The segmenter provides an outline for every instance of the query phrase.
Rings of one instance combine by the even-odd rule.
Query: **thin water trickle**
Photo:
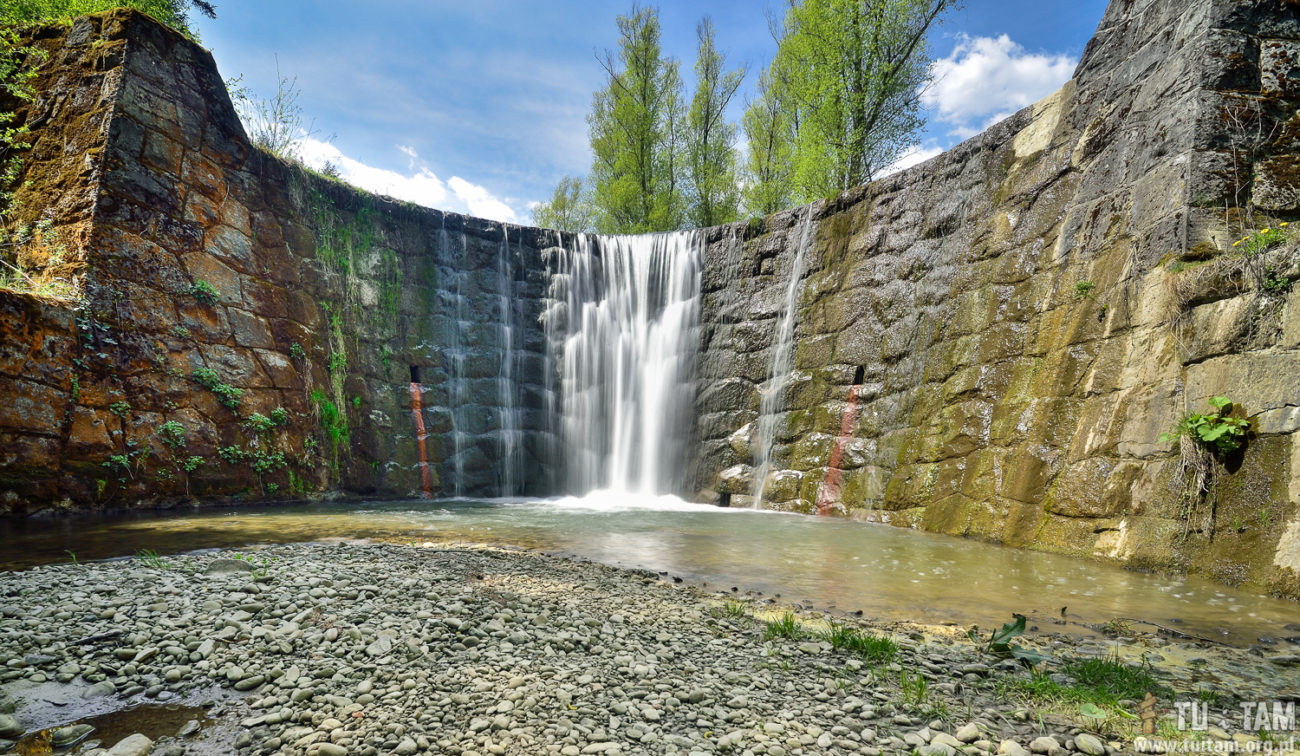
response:
[[[514,496],[519,493],[518,486],[521,474],[520,439],[520,420],[516,398],[517,390],[514,373],[515,355],[515,327],[514,266],[510,256],[508,229],[502,224],[502,240],[498,248],[497,263],[497,282],[500,317],[498,324],[501,357],[497,380],[499,425],[498,444],[499,496]]]
[[[795,249],[772,350],[772,359],[768,379],[760,389],[760,413],[757,421],[756,454],[758,464],[753,473],[752,494],[754,508],[761,508],[772,457],[772,450],[785,394],[793,372],[794,337],[798,306],[798,297],[803,272],[805,255],[812,238],[813,220],[812,208],[808,207],[801,223],[798,243]]]
[[[465,298],[462,290],[465,273],[461,268],[466,245],[463,231],[460,236],[459,255],[450,246],[450,237],[445,229],[445,215],[439,231],[439,245],[446,257],[455,262],[455,268],[450,275],[454,287],[452,291],[453,302],[451,323],[448,332],[451,342],[445,352],[450,375],[446,393],[448,405],[447,409],[451,427],[452,493],[456,496],[463,495],[465,436],[463,431],[464,423],[462,412],[465,396],[465,379],[464,375],[465,359],[462,333],[465,315]]]

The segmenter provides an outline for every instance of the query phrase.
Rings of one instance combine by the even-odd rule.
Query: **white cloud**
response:
[[[928,160],[944,152],[943,148],[936,146],[924,147],[920,145],[915,145],[903,153],[896,161],[880,171],[876,178],[883,178]]]
[[[486,218],[514,222],[518,221],[516,214],[504,201],[495,197],[483,187],[471,183],[459,177],[454,176],[447,182],[459,200],[466,205],[471,215]]]
[[[332,144],[308,137],[300,141],[299,148],[303,161],[318,170],[328,162],[337,167],[343,180],[360,188],[432,208],[466,213],[479,217],[513,223],[520,222],[520,216],[504,199],[496,197],[487,189],[455,175],[444,183],[421,159],[413,147],[398,145],[397,149],[408,157],[408,174],[375,167],[349,157]]]
[[[972,136],[1000,120],[1056,91],[1071,77],[1077,60],[1069,56],[1030,53],[1003,33],[996,38],[961,35],[951,54],[932,63],[933,82],[921,92],[922,104],[936,112],[938,119],[952,126],[951,133],[961,138]]]
[[[418,154],[413,147],[404,145],[398,145],[398,150],[408,156],[408,170],[414,170],[418,159]]]

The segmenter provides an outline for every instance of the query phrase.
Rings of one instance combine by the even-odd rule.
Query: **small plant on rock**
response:
[[[1196,529],[1213,538],[1215,525],[1214,510],[1217,497],[1215,482],[1217,470],[1222,467],[1223,458],[1239,450],[1245,442],[1249,426],[1249,419],[1231,417],[1233,404],[1227,396],[1215,396],[1207,401],[1214,410],[1209,413],[1192,413],[1184,416],[1173,431],[1160,435],[1161,443],[1177,441],[1181,459],[1176,482],[1184,487],[1183,503],[1184,538],[1192,531],[1195,520],[1201,520]],[[1181,443],[1184,436],[1193,443]],[[1207,501],[1209,507],[1201,507]]]
[[[223,382],[214,370],[201,366],[193,371],[191,377],[195,382],[214,393],[222,405],[232,409],[237,409],[240,405],[242,391]]]
[[[276,557],[258,556],[236,553],[234,559],[245,562],[253,567],[252,574],[255,580],[262,580],[268,577],[270,568],[277,559]]]
[[[1192,413],[1184,416],[1173,431],[1161,434],[1160,443],[1168,443],[1186,437],[1214,454],[1222,456],[1239,449],[1245,440],[1250,421],[1246,419],[1230,417],[1234,405],[1227,396],[1218,396],[1209,398],[1208,403],[1214,410],[1209,413]]]
[[[178,476],[184,479],[186,495],[190,496],[190,474],[206,463],[205,459],[196,455],[188,455],[184,453],[187,443],[185,426],[177,421],[167,421],[158,426],[155,433],[167,448],[166,452],[169,463],[175,472],[165,471],[160,471],[160,477],[166,480],[171,480]]]
[[[743,619],[749,616],[747,604],[743,601],[735,599],[728,599],[720,606],[715,606],[710,609],[710,614],[718,618]]]
[[[206,306],[214,306],[219,300],[219,295],[216,289],[210,284],[203,280],[198,280],[190,287],[189,292],[197,301]]]
[[[1253,256],[1285,242],[1290,236],[1289,224],[1284,221],[1275,226],[1271,226],[1251,233],[1233,243],[1232,247],[1236,252],[1249,256]]]

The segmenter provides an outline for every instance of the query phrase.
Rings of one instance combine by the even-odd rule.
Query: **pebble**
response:
[[[1074,743],[1078,750],[1090,756],[1103,756],[1106,752],[1104,744],[1096,737],[1090,734],[1084,733],[1080,733],[1074,737]]]
[[[0,737],[9,738],[16,738],[22,735],[25,731],[24,727],[12,714],[0,714]]]
[[[900,654],[868,675],[861,660],[811,638],[764,640],[760,622],[710,611],[721,600],[702,590],[639,573],[543,555],[468,549],[430,550],[372,544],[298,544],[266,548],[276,565],[253,583],[244,562],[219,555],[196,555],[192,571],[150,569],[129,561],[56,566],[0,575],[0,596],[28,592],[47,597],[42,606],[0,619],[0,682],[52,674],[82,681],[85,696],[184,696],[214,686],[246,694],[239,708],[212,715],[235,729],[234,751],[319,756],[414,756],[425,753],[494,754],[713,754],[917,753],[949,756],[968,749],[1014,756],[1063,753],[1062,742],[1089,756],[1103,756],[1107,749],[1094,735],[1042,732],[1025,706],[997,696],[988,678],[1027,674],[1017,665],[992,662],[969,645],[900,635]],[[972,720],[958,727],[902,700],[898,680],[903,670],[928,676],[930,701],[970,707]],[[189,738],[201,729],[197,718],[177,729],[176,738]],[[0,726],[10,714],[14,704],[0,696]],[[75,612],[76,624],[56,617]]]
[[[129,736],[120,741],[107,751],[106,756],[148,756],[152,749],[153,744],[152,740],[142,734],[137,733]]]

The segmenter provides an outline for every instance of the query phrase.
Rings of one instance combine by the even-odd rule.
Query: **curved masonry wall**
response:
[[[705,232],[694,488],[698,499],[743,504],[752,490],[756,420],[803,213],[815,215],[794,312],[796,377],[780,399],[766,499],[783,508],[812,511],[820,504],[844,515],[1082,555],[1095,554],[1144,568],[1185,569],[1300,597],[1300,318],[1296,293],[1260,299],[1223,259],[1232,239],[1223,208],[1251,205],[1270,218],[1300,218],[1295,173],[1300,151],[1300,28],[1284,2],[1115,2],[1088,47],[1073,81],[1053,96],[925,164],[810,207]],[[40,71],[37,101],[22,111],[36,133],[20,207],[34,220],[49,207],[86,295],[79,309],[0,291],[0,438],[0,505],[8,511],[158,505],[194,496],[280,498],[343,492],[392,495],[445,494],[456,470],[467,495],[501,486],[501,423],[510,422],[522,447],[511,451],[520,493],[553,491],[545,332],[540,322],[549,280],[547,250],[571,238],[384,201],[251,151],[209,55],[137,14],[113,12],[35,34],[51,55]],[[1220,393],[1233,397],[1258,434],[1219,477],[1217,503],[1189,506],[1175,482],[1179,456],[1158,435]],[[243,392],[236,412],[191,378],[198,367]],[[1276,277],[1300,278],[1293,245],[1268,260]],[[422,415],[428,464],[422,477],[411,411]],[[246,418],[284,408],[286,422],[258,429]],[[508,358],[517,387],[507,397],[495,379]],[[185,428],[184,447],[164,442],[169,420]],[[199,280],[214,287],[214,303],[191,292]],[[503,300],[515,329],[503,339]],[[837,488],[822,490],[831,461]]]

